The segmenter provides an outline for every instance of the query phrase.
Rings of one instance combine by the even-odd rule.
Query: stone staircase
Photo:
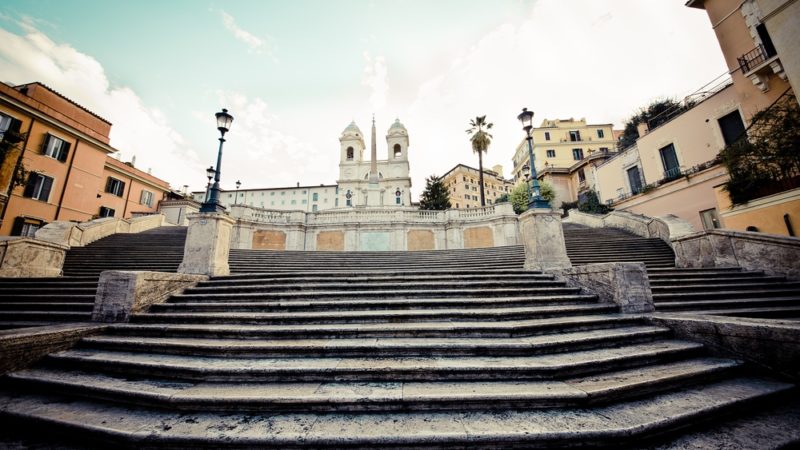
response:
[[[656,308],[662,312],[685,312],[731,316],[794,319],[800,318],[800,282],[777,276],[769,276],[759,271],[745,271],[739,268],[674,268],[674,255],[668,245],[659,239],[646,239],[614,228],[591,228],[574,224],[563,224],[568,255],[574,265],[602,262],[629,261],[645,262]]]
[[[758,375],[738,361],[710,356],[702,345],[673,338],[668,329],[650,324],[645,318],[617,314],[615,306],[600,304],[595,296],[567,286],[550,275],[501,266],[486,256],[490,251],[511,259],[513,248],[373,255],[369,265],[347,253],[235,252],[236,272],[264,271],[212,278],[123,324],[111,325],[106,333],[82,339],[75,348],[50,355],[37,366],[7,375],[0,388],[0,417],[15,430],[46,439],[39,430],[109,446],[146,448],[381,447],[529,448],[612,447],[650,443],[669,446],[672,439],[721,439],[707,428],[723,429],[743,439],[737,420],[746,417],[759,427],[766,418],[781,431],[755,440],[753,449],[800,440],[798,428],[788,422],[792,414],[776,413],[774,402],[793,398],[793,385]]]
[[[120,233],[99,240],[85,247],[73,247],[67,252],[64,268],[64,276],[57,278],[0,278],[0,329],[8,329],[44,325],[63,322],[90,321],[100,272],[104,270],[151,270],[176,272],[182,258],[186,227],[162,227],[136,234]]]

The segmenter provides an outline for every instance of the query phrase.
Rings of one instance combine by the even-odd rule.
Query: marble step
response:
[[[387,382],[353,382],[273,383],[253,382],[241,383],[209,382],[177,383],[167,380],[133,380],[112,375],[39,368],[12,373],[9,377],[19,389],[37,393],[52,392],[78,397],[186,411],[251,412],[281,411],[314,412],[456,411],[473,410],[486,411],[515,408],[562,408],[604,404],[685,387],[695,383],[719,380],[723,376],[732,375],[741,365],[737,361],[713,358],[696,358],[632,369],[602,373],[591,376],[554,381],[528,380],[515,381]]]
[[[198,412],[187,416],[186,412],[143,408],[78,399],[66,396],[34,394],[22,397],[8,391],[0,392],[0,412],[14,428],[27,427],[40,433],[42,429],[79,435],[83,443],[100,443],[104,445],[196,448],[289,447],[301,446],[321,448],[406,446],[411,447],[428,447],[457,446],[475,448],[521,447],[530,448],[583,447],[588,441],[597,446],[635,445],[647,437],[666,434],[709,419],[744,410],[757,401],[764,402],[789,392],[792,386],[778,381],[748,377],[738,377],[609,405],[581,408],[435,412],[347,413],[318,414],[292,413],[258,415],[237,413],[221,415],[211,412]]]
[[[654,302],[658,303],[663,302],[675,302],[720,299],[755,298],[784,297],[797,295],[798,289],[794,288],[778,287],[775,286],[762,289],[738,289],[739,286],[723,286],[721,290],[712,290],[710,289],[701,291],[679,292],[654,290],[653,295]]]
[[[79,370],[170,379],[238,382],[250,381],[281,382],[320,381],[400,381],[421,380],[425,381],[523,379],[528,380],[586,376],[597,373],[677,360],[697,356],[703,351],[703,345],[684,341],[660,340],[655,342],[637,343],[618,347],[539,355],[506,357],[480,356],[424,357],[306,357],[300,358],[258,357],[254,358],[225,356],[199,358],[191,356],[133,353],[87,349],[74,349],[48,355],[45,364]]]
[[[796,296],[788,297],[747,298],[690,301],[672,302],[655,302],[656,308],[660,311],[691,311],[732,309],[791,306],[800,306],[800,292]]]
[[[412,287],[416,290],[423,289],[432,293],[443,290],[451,290],[455,288],[485,289],[498,288],[504,289],[550,287],[564,287],[566,283],[550,278],[514,280],[463,280],[454,277],[445,284],[440,280],[364,281],[355,279],[347,281],[341,280],[330,280],[326,282],[295,282],[257,283],[241,283],[221,285],[208,285],[201,283],[196,286],[184,290],[184,295],[199,295],[207,293],[219,294],[230,293],[288,292],[303,291],[307,292],[328,291],[339,291],[354,290],[359,291],[401,289]]]

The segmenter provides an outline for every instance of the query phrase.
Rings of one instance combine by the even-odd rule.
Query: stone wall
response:
[[[143,312],[152,305],[163,302],[172,295],[196,284],[200,281],[207,280],[208,276],[200,275],[142,271],[103,271],[100,277],[93,310],[92,320],[98,322],[128,322],[132,314]]]
[[[231,216],[238,220],[232,231],[231,248],[245,249],[344,251],[428,250],[474,248],[513,245],[520,244],[517,216],[510,204],[501,204],[488,207],[465,210],[423,211],[411,208],[350,208],[308,213],[300,211],[276,211],[238,205],[231,208]]]
[[[726,230],[711,230],[697,233],[673,240],[673,246],[676,256],[676,266],[681,267],[740,267],[747,270],[761,270],[769,274],[786,276],[792,278],[800,278],[800,239],[796,238],[758,233]]]
[[[64,261],[68,247],[61,245],[29,238],[3,237],[0,241],[0,277],[57,277],[61,275]]]
[[[591,214],[570,209],[568,218],[564,219],[564,223],[573,223],[595,228],[609,227],[622,229],[639,236],[647,238],[660,238],[670,245],[672,239],[690,234],[696,231],[688,222],[673,215],[668,215],[655,218],[623,211],[613,211],[605,215]]]
[[[81,247],[108,236],[118,233],[137,233],[165,225],[165,217],[161,214],[152,214],[126,219],[112,218],[114,217],[96,219],[91,221],[78,223],[67,221],[56,221],[48,224],[36,232],[36,239],[70,247]]]
[[[74,346],[83,337],[99,334],[106,329],[105,325],[88,324],[84,323],[78,324],[68,324],[26,328],[7,331],[0,335],[0,375],[25,368],[51,353],[68,349]]]
[[[625,262],[626,263],[617,262],[613,263],[605,263],[591,264],[554,271],[557,275],[564,278],[569,286],[584,288],[590,292],[598,295],[601,302],[619,305],[621,313],[648,313],[654,311],[654,304],[645,265],[641,263]]]

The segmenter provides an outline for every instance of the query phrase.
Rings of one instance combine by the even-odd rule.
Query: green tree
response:
[[[743,204],[753,199],[795,188],[800,186],[800,107],[795,96],[787,92],[768,108],[755,114],[746,133],[720,152],[720,158],[730,174],[730,179],[725,185],[725,189],[729,194],[733,204]]]
[[[578,210],[582,212],[588,213],[599,214],[604,214],[608,213],[611,209],[607,206],[601,203],[597,194],[594,190],[590,190],[585,193],[583,197],[578,203]]]
[[[623,149],[634,144],[639,137],[638,128],[638,124],[642,122],[646,122],[649,128],[654,128],[665,122],[671,118],[677,113],[687,109],[672,99],[656,99],[649,105],[638,110],[624,125],[623,133],[618,144],[620,149]]]
[[[515,213],[520,214],[528,209],[528,184],[523,182],[516,185],[512,190],[509,195],[509,199],[514,209]]]
[[[4,167],[8,164],[13,164],[14,168],[12,169],[9,190],[26,183],[28,172],[23,165],[19,155],[21,148],[21,143],[25,141],[26,134],[18,131],[19,126],[17,121],[16,127],[11,127],[3,133],[0,143],[0,168]]]
[[[440,178],[435,175],[432,175],[426,179],[426,186],[420,198],[420,210],[445,210],[451,207],[450,199],[448,190]]]
[[[481,206],[485,206],[484,179],[482,160],[483,153],[487,153],[493,136],[486,131],[493,127],[493,123],[486,122],[486,115],[478,116],[474,119],[470,120],[470,127],[466,132],[471,135],[470,139],[473,151],[479,155],[479,179]]]

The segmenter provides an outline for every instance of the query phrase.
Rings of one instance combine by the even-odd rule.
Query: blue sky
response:
[[[458,163],[476,164],[464,132],[471,117],[486,114],[495,124],[495,139],[487,158],[488,165],[499,163],[506,167],[522,134],[514,118],[523,105],[537,111],[536,122],[546,118],[586,117],[590,122],[620,124],[637,108],[660,96],[682,97],[726,70],[705,12],[684,7],[681,0],[379,1],[340,0],[203,2],[199,1],[4,1],[0,9],[0,72],[5,82],[18,83],[39,80],[114,122],[112,143],[127,161],[136,154],[138,165],[178,187],[203,188],[205,183],[203,168],[213,163],[216,147],[213,113],[226,106],[235,117],[224,157],[223,186],[230,188],[237,178],[250,188],[336,182],[339,132],[353,119],[366,131],[372,111],[377,115],[380,156],[385,154],[383,135],[396,116],[409,127],[413,191],[418,195],[428,174],[445,172]]]

